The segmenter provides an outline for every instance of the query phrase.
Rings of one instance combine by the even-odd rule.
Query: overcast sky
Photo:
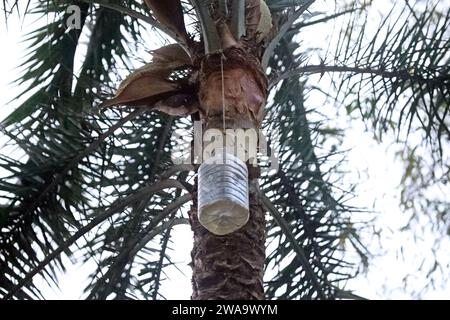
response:
[[[418,265],[431,254],[430,249],[435,238],[431,231],[423,231],[418,238],[417,230],[399,231],[408,221],[410,216],[399,210],[399,186],[403,169],[402,164],[396,160],[394,154],[398,147],[390,145],[394,138],[387,137],[386,143],[380,144],[376,143],[361,121],[348,122],[345,113],[336,113],[336,121],[347,128],[341,149],[350,150],[347,155],[347,166],[352,169],[346,178],[350,182],[358,183],[357,196],[350,204],[360,207],[366,207],[374,212],[370,217],[376,217],[376,229],[380,232],[378,238],[369,232],[363,236],[363,240],[375,255],[370,261],[369,269],[349,282],[346,287],[359,295],[369,298],[425,298],[429,299],[450,298],[450,287],[445,288],[446,284],[445,279],[440,279],[444,286],[434,289],[422,290],[426,283],[426,274],[417,273]],[[22,25],[15,16],[8,21],[8,31],[4,26],[4,19],[1,20],[0,41],[2,48],[0,52],[0,89],[0,119],[4,118],[18,103],[6,104],[22,89],[10,84],[18,75],[16,68],[24,54],[24,44],[18,44],[24,34],[33,29],[28,22]],[[191,270],[189,266],[192,237],[189,226],[175,226],[172,260],[177,261],[183,274],[173,268],[168,274],[171,279],[163,283],[162,292],[168,299],[189,299],[191,290]],[[72,264],[67,258],[68,271],[60,277],[60,290],[47,288],[44,292],[47,299],[77,299],[81,297],[89,273],[93,265]],[[442,264],[449,264],[450,238],[443,238],[441,257]],[[420,296],[404,290],[404,277],[408,274],[413,274],[410,280],[415,291],[423,293]],[[309,103],[318,105],[322,104],[321,97],[310,97]],[[335,107],[327,104],[327,108]],[[331,114],[337,110],[330,110]]]

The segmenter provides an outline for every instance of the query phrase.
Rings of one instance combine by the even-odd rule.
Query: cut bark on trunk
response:
[[[225,103],[225,115],[226,119],[231,121],[241,119],[245,119],[252,123],[254,128],[258,128],[263,118],[265,104],[267,96],[267,91],[268,83],[259,61],[250,51],[241,47],[230,47],[220,53],[212,54],[203,59],[201,65],[199,84],[199,91],[198,95],[203,118],[207,126],[212,127],[208,122],[214,118],[223,118],[223,106]]]

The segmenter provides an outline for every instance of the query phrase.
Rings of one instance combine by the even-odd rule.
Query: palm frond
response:
[[[341,245],[353,237],[355,230],[348,232],[352,224],[351,213],[357,209],[345,205],[345,201],[349,199],[349,194],[340,191],[330,179],[330,170],[335,175],[339,173],[335,165],[331,165],[335,150],[326,151],[318,147],[323,144],[326,137],[320,129],[320,123],[315,124],[309,121],[305,93],[305,83],[298,79],[288,78],[273,90],[275,94],[268,108],[266,131],[271,133],[270,140],[280,162],[278,172],[272,176],[263,176],[261,187],[267,197],[266,206],[274,216],[268,223],[268,248],[274,248],[269,251],[267,259],[267,270],[273,268],[277,270],[273,278],[266,281],[266,292],[269,298],[293,299],[334,298],[337,294],[339,281],[351,278],[356,273],[357,267],[343,259]],[[270,61],[270,71],[275,72],[281,68],[288,71],[301,56],[295,52],[297,45],[292,39],[292,32],[279,45]],[[316,155],[317,151],[321,153],[320,157]],[[290,249],[297,253],[292,254]]]
[[[389,129],[409,133],[412,127],[422,127],[425,137],[431,144],[440,143],[441,139],[450,135],[448,124],[445,120],[449,112],[449,105],[443,97],[447,96],[450,85],[450,70],[448,66],[450,43],[450,11],[440,10],[437,1],[427,1],[424,8],[394,5],[389,13],[384,17],[373,38],[367,35],[371,23],[365,10],[357,10],[348,15],[346,26],[337,38],[335,53],[327,52],[321,57],[321,63],[316,65],[299,62],[297,67],[275,76],[272,85],[279,81],[288,77],[315,73],[322,74],[331,74],[335,93],[331,93],[342,104],[346,106],[349,113],[356,110],[378,130],[380,136]]]

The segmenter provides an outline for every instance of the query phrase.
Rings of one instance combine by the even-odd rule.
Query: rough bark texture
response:
[[[209,300],[213,299],[220,300],[264,300],[263,278],[265,257],[265,213],[257,197],[251,193],[250,198],[250,217],[248,223],[236,232],[223,236],[215,236],[198,223],[196,197],[189,213],[191,226],[194,233],[194,246],[192,251],[193,283],[192,300]]]

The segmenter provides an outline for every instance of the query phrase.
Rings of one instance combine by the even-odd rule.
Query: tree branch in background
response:
[[[296,256],[299,260],[312,283],[313,286],[317,292],[319,298],[324,299],[326,298],[323,292],[316,275],[309,262],[306,256],[305,252],[297,241],[294,234],[292,232],[290,227],[286,221],[278,211],[268,197],[261,193],[262,202],[264,206],[270,213],[289,241],[292,247],[296,254]]]
[[[364,10],[366,8],[364,7],[365,6],[357,8],[353,8],[339,12],[335,14],[326,16],[322,18],[306,22],[301,22],[293,25],[291,29],[294,30],[298,30],[304,27],[306,27],[326,22],[330,20],[334,19],[346,14]]]
[[[310,0],[293,13],[288,19],[281,27],[278,31],[275,37],[270,42],[265,50],[261,63],[263,69],[267,68],[269,61],[273,54],[275,49],[278,45],[281,40],[285,35],[286,33],[297,19],[316,1],[314,0]]]
[[[145,187],[138,192],[123,199],[120,199],[114,202],[109,209],[102,214],[96,217],[89,223],[80,229],[50,254],[32,270],[26,274],[26,276],[21,279],[17,285],[5,295],[4,299],[6,300],[10,299],[37,274],[43,270],[48,264],[73,244],[80,238],[99,224],[109,218],[120,210],[122,210],[133,202],[137,201],[143,197],[146,197],[150,194],[169,188],[174,188],[185,189],[183,185],[177,180],[163,180],[149,186]],[[184,197],[176,204],[183,203],[188,200],[188,197]],[[168,215],[170,212],[172,211],[168,211]],[[168,208],[173,208],[169,206]]]
[[[42,199],[44,199],[46,195],[54,189],[61,179],[65,175],[85,157],[97,149],[103,141],[111,135],[118,129],[122,127],[125,123],[133,119],[146,110],[144,109],[137,109],[129,114],[124,118],[120,120],[109,128],[106,132],[102,134],[92,143],[84,150],[80,152],[78,156],[72,159],[68,165],[64,167],[62,171],[53,178],[42,191],[39,195],[29,206],[25,208],[25,214],[32,211],[36,209]]]
[[[270,83],[270,89],[279,82],[286,79],[303,74],[310,74],[319,73],[321,74],[333,72],[342,73],[369,74],[379,76],[386,78],[398,78],[404,80],[410,80],[422,83],[424,82],[433,83],[445,81],[450,81],[450,74],[443,74],[430,78],[426,78],[421,75],[417,74],[405,69],[401,70],[390,71],[382,69],[354,67],[330,65],[308,65],[296,68],[297,69],[290,70],[274,78]]]
[[[184,45],[184,41],[177,36],[176,33],[161,24],[151,16],[145,15],[129,8],[124,7],[120,5],[112,4],[102,0],[80,0],[86,3],[93,3],[109,9],[114,10],[121,13],[129,16],[143,21],[158,29],[179,43]]]

